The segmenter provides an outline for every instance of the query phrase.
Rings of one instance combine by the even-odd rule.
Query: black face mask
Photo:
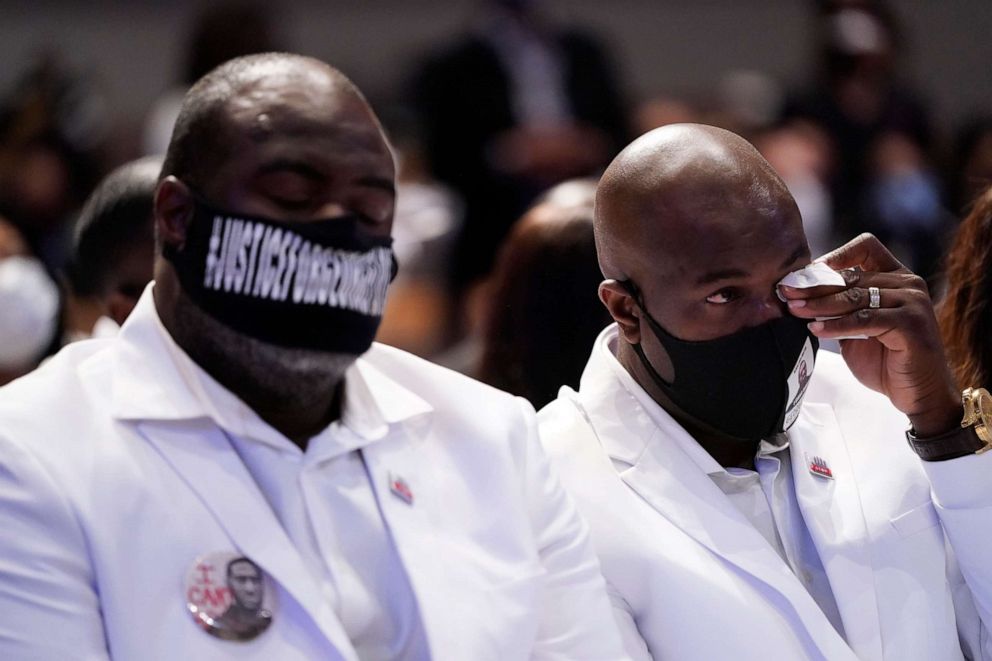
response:
[[[370,236],[362,230],[360,220],[352,215],[312,222],[282,222],[218,211],[197,199],[184,247],[163,246],[163,256],[173,264],[184,292],[203,312],[240,333],[279,346],[358,355],[369,349],[381,320],[387,288],[397,269],[391,247],[392,239]]]
[[[639,343],[632,347],[660,390],[685,413],[707,426],[735,439],[751,442],[782,432],[794,423],[814,367],[818,341],[809,331],[805,321],[789,315],[712,340],[689,341],[676,338],[661,327],[645,308],[634,285],[628,281],[623,283],[641,308],[650,328],[670,357],[675,376],[671,383],[665,381],[648,360]]]

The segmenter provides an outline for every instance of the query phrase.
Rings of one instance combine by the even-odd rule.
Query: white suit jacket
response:
[[[85,342],[68,347],[41,370],[0,390],[0,658],[13,660],[182,659],[355,659],[344,631],[267,502],[223,433],[214,425],[166,355],[149,289],[117,339]],[[622,657],[621,642],[611,619],[609,600],[584,524],[550,470],[537,438],[534,411],[524,402],[389,347],[376,346],[356,364],[376,398],[392,398],[392,418],[374,432],[379,438],[362,450],[373,490],[410,582],[434,659],[609,659]],[[195,559],[205,553],[235,550],[253,559],[273,580],[277,588],[275,613],[269,629],[249,643],[220,640],[199,629],[186,609],[183,580]],[[389,491],[391,476],[401,476],[415,496],[411,505]]]
[[[669,416],[658,426],[630,392],[636,385],[603,345],[617,334],[612,327],[599,337],[577,393],[567,388],[539,414],[543,442],[590,526],[629,654],[638,659],[864,659],[949,661],[962,658],[990,658],[988,637],[979,620],[972,596],[945,547],[945,539],[923,467],[904,441],[908,422],[884,397],[860,385],[837,355],[821,351],[799,418],[788,432],[797,501],[828,577],[842,620],[846,639],[841,637],[782,559],[705,473],[681,450],[677,438],[691,442],[686,431]],[[992,596],[988,549],[992,538],[992,488],[975,486],[992,481],[985,456],[931,464],[927,468],[953,484],[962,462],[977,475],[984,465],[984,478],[954,495],[953,507],[970,506],[948,527],[970,583]],[[813,475],[808,466],[815,457],[824,460],[834,479]]]

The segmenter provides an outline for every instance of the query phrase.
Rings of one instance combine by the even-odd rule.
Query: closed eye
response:
[[[302,212],[311,210],[318,202],[318,195],[320,191],[319,182],[311,178],[290,170],[279,170],[266,173],[257,178],[257,188],[274,203],[285,210],[295,212]]]

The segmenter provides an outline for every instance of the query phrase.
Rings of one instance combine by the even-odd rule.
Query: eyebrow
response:
[[[723,280],[745,277],[750,274],[748,272],[740,269],[720,269],[722,270],[708,271],[695,280],[697,285],[711,284]]]
[[[701,285],[712,284],[724,280],[747,277],[750,273],[742,269],[733,268],[710,271],[703,274],[696,280],[696,285]],[[807,248],[803,245],[799,245],[782,263],[780,268],[785,269],[807,254]]]

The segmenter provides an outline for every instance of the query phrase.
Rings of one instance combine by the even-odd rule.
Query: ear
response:
[[[185,242],[187,229],[193,217],[194,206],[192,193],[188,187],[174,176],[169,176],[160,182],[156,190],[154,200],[154,217],[157,234],[162,244],[181,248]]]
[[[599,297],[618,326],[620,334],[628,344],[640,344],[640,312],[637,303],[627,289],[614,279],[609,279],[601,283],[598,291]]]

